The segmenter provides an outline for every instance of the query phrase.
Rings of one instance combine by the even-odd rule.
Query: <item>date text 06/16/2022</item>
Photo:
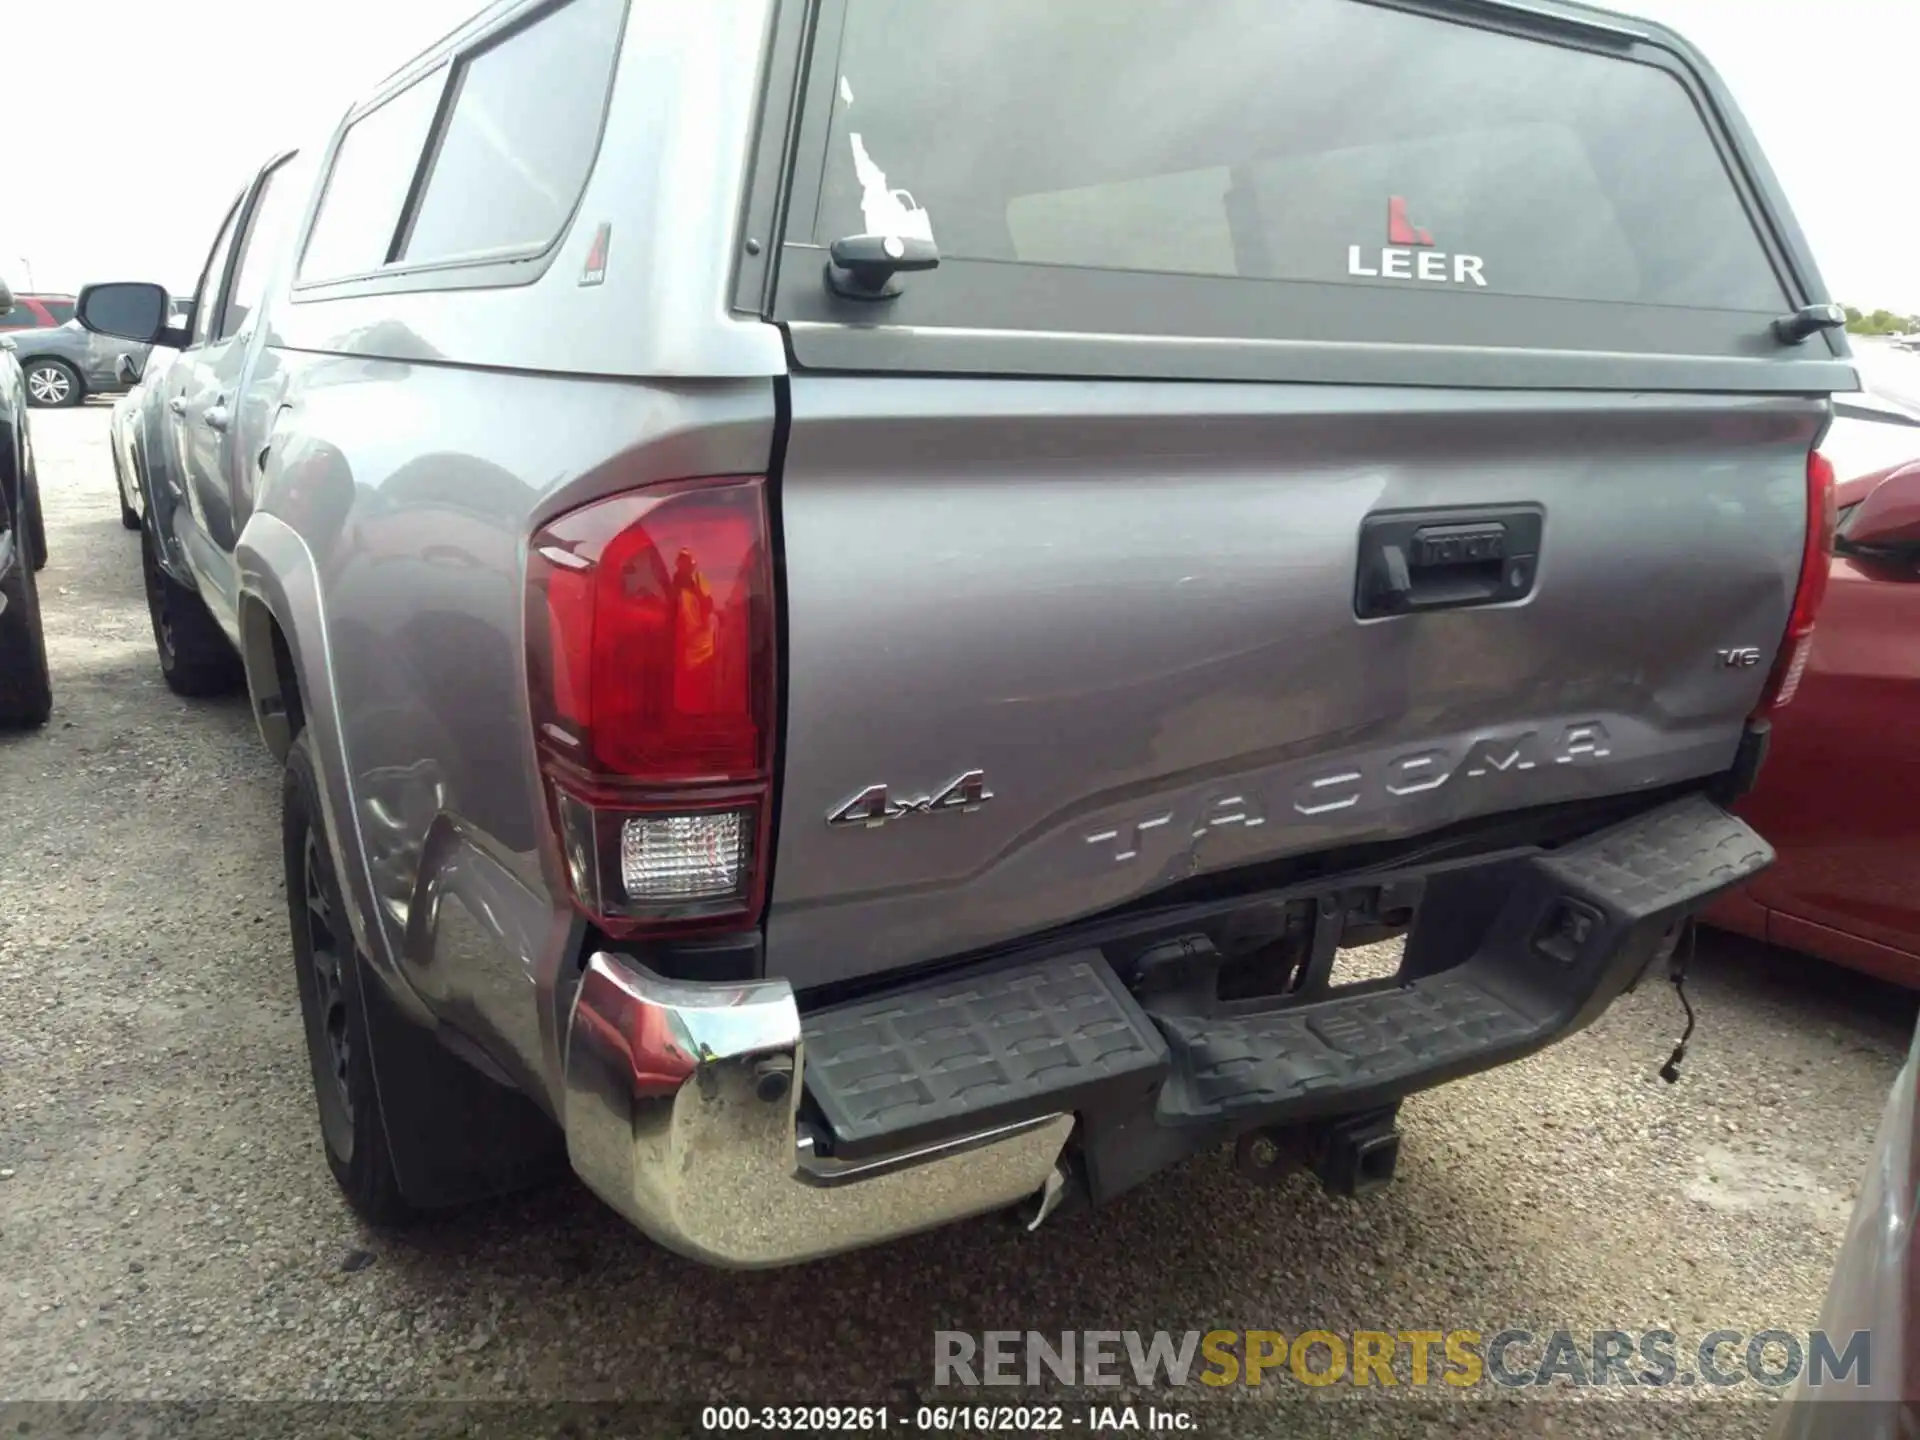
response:
[[[1079,1431],[1087,1433],[1197,1433],[1197,1425],[1192,1412],[1155,1406],[1121,1405],[1068,1406],[1056,1404],[1014,1405],[960,1404],[907,1407],[873,1406],[706,1406],[700,1414],[703,1433],[760,1433],[883,1432],[1036,1434]]]

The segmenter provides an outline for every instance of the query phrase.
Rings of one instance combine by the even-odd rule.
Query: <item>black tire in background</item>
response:
[[[77,372],[63,361],[43,357],[29,361],[25,368],[26,388],[29,405],[41,408],[63,408],[77,405],[84,397],[84,387]]]
[[[370,1224],[389,1228],[412,1218],[413,1210],[401,1193],[388,1141],[388,1131],[373,1073],[369,1029],[361,990],[364,978],[325,831],[324,811],[307,738],[303,731],[288,753],[283,780],[283,850],[287,899],[298,990],[327,1165],[352,1209]]]
[[[0,599],[4,599],[4,608],[0,610],[0,726],[36,727],[45,723],[52,709],[51,687],[37,589],[32,567],[19,555],[7,578],[0,582]]]
[[[239,657],[197,594],[172,579],[160,568],[151,535],[142,534],[142,566],[150,618],[163,677],[171,690],[185,697],[212,697],[234,693],[244,682],[244,671]]]

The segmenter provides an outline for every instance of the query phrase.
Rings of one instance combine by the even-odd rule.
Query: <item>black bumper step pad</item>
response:
[[[1509,1047],[1530,1037],[1535,1022],[1471,982],[1448,974],[1402,989],[1332,1000],[1300,1009],[1232,1019],[1218,1016],[1156,1016],[1170,1042],[1178,1079],[1164,1091],[1159,1114],[1168,1123],[1209,1123],[1246,1114],[1263,1115],[1290,1101],[1313,1101],[1322,1091],[1343,1097],[1355,1091],[1390,1088],[1394,1082]]]
[[[1125,1100],[1144,1107],[1168,1070],[1167,1044],[1097,949],[960,976],[803,1016],[803,1075],[806,1094],[827,1126],[832,1154],[849,1160],[890,1153],[1036,1116]]]
[[[1195,1125],[1235,1120],[1280,1123],[1390,1102],[1403,1095],[1525,1055],[1589,1022],[1642,971],[1671,924],[1770,864],[1774,853],[1751,829],[1703,797],[1689,797],[1530,861],[1475,954],[1458,966],[1390,989],[1334,997],[1310,1005],[1251,1014],[1153,1014],[1170,1042],[1173,1071],[1157,1106],[1162,1124]]]
[[[1764,870],[1774,859],[1774,850],[1755,831],[1701,795],[1675,802],[1555,852],[1538,863],[1544,873],[1635,920],[1657,919],[1683,906],[1692,906]]]
[[[1462,939],[1472,954],[1400,985],[1259,1009],[1244,1001],[1211,1009],[1150,999],[1144,1010],[1097,949],[955,975],[802,1016],[804,1093],[824,1149],[850,1161],[891,1154],[1051,1113],[1153,1113],[1159,1124],[1178,1127],[1283,1124],[1390,1104],[1407,1094],[1523,1056],[1588,1023],[1644,970],[1675,921],[1771,863],[1772,851],[1754,832],[1703,797],[1688,797],[1517,865],[1486,933]]]

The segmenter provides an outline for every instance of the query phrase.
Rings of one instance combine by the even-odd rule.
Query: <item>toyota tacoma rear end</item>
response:
[[[698,6],[515,3],[479,16],[345,115],[309,200],[263,170],[238,213],[283,203],[308,234],[228,351],[175,372],[186,483],[148,487],[157,633],[238,646],[263,735],[287,763],[286,858],[291,924],[327,1153],[350,1200],[375,1219],[513,1181],[555,1135],[594,1191],[664,1244],[719,1265],[787,1263],[1001,1208],[1105,1200],[1204,1149],[1233,1143],[1256,1176],[1304,1165],[1347,1194],[1391,1176],[1404,1097],[1531,1054],[1583,1027],[1672,950],[1693,913],[1770,862],[1767,843],[1725,810],[1762,764],[1770,712],[1791,701],[1827,575],[1833,476],[1818,452],[1835,392],[1858,388],[1838,315],[1754,142],[1713,73],[1671,32],[1573,5],[1495,0],[727,1]],[[82,297],[82,323],[164,341],[164,294],[117,284]],[[499,76],[571,55],[566,106]],[[1402,937],[1392,973],[1349,976],[1342,950]]]
[[[1682,42],[1652,27],[1572,8],[1359,3],[1053,6],[990,0],[949,11],[856,0],[824,8],[791,125],[782,248],[764,290],[793,358],[776,476],[781,711],[759,995],[794,993],[804,1162],[829,1176],[921,1162],[985,1168],[996,1146],[1041,1215],[1061,1196],[1105,1199],[1191,1152],[1232,1141],[1254,1174],[1305,1164],[1348,1194],[1390,1175],[1403,1096],[1529,1054],[1587,1024],[1661,956],[1699,906],[1770,861],[1767,844],[1723,809],[1761,762],[1768,709],[1789,701],[1826,572],[1832,478],[1817,451],[1832,391],[1855,384],[1811,259],[1726,95]],[[1341,948],[1405,934],[1394,974],[1336,984]],[[668,1237],[737,1261],[736,1236]]]

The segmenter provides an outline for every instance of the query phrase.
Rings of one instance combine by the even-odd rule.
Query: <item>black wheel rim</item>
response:
[[[347,1022],[343,946],[325,879],[326,869],[316,831],[309,826],[305,839],[302,868],[303,901],[308,941],[306,961],[313,986],[314,1002],[310,1019],[313,1065],[324,1132],[331,1146],[344,1158],[352,1154],[352,1111],[349,1084],[351,1041]]]

